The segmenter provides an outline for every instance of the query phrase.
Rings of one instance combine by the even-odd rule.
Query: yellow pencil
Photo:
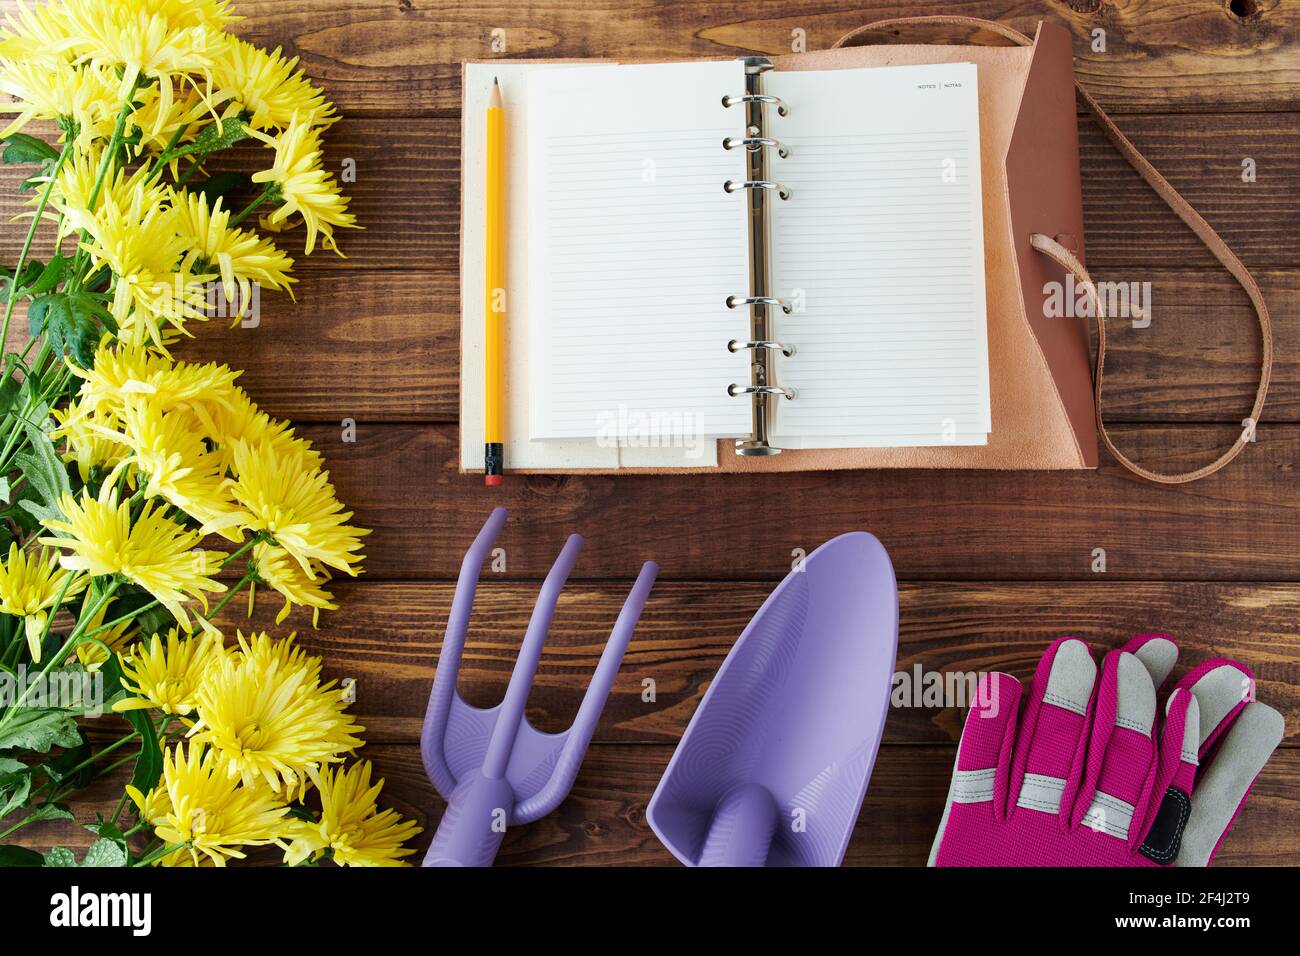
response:
[[[505,171],[504,112],[499,82],[495,78],[487,112],[486,179],[485,386],[485,484],[496,487],[503,483],[505,427],[505,335],[507,319],[505,245]]]

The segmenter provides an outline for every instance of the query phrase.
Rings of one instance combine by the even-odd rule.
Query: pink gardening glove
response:
[[[968,713],[947,802],[929,860],[937,866],[1207,866],[1243,805],[1253,781],[1283,737],[1283,717],[1275,710],[1254,700],[1254,677],[1246,666],[1224,659],[1208,660],[1188,673],[1168,696],[1157,736],[1157,692],[1176,663],[1178,646],[1165,635],[1147,633],[1105,656],[1099,676],[1087,644],[1068,637],[1052,643],[1038,665],[1026,705],[1020,709],[1021,683],[1005,673],[992,673],[981,677],[979,703]]]

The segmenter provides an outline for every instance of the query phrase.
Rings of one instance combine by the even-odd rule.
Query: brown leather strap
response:
[[[1241,286],[1255,308],[1262,341],[1261,369],[1253,407],[1237,440],[1211,463],[1189,472],[1170,474],[1156,473],[1137,464],[1116,448],[1106,429],[1101,412],[1105,354],[1105,317],[1094,283],[1075,255],[1051,237],[1040,234],[1030,236],[1033,247],[1075,275],[1086,289],[1097,315],[1098,339],[1094,380],[1094,401],[1097,426],[1103,444],[1124,467],[1150,481],[1166,484],[1179,484],[1194,481],[1219,471],[1238,456],[1253,439],[1265,404],[1272,371],[1273,345],[1270,315],[1259,286],[1252,274],[1208,223],[1141,154],[1076,79],[1076,91],[1115,148],[1192,231]],[[1023,46],[1033,45],[1033,40],[1016,29],[994,21],[958,15],[898,17],[877,21],[851,31],[834,44],[835,49],[862,35],[901,26],[922,25],[949,25],[983,29]]]

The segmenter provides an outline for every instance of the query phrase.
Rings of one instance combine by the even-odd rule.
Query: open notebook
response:
[[[718,438],[752,439],[757,401],[767,410],[766,438],[775,449],[984,445],[991,429],[976,69],[970,63],[766,74],[761,91],[769,98],[761,130],[753,126],[752,105],[736,99],[748,89],[742,60],[674,64],[474,64],[466,65],[462,360],[462,467],[481,467],[482,331],[482,124],[487,92],[498,75],[505,95],[508,149],[508,468],[698,467],[716,462]],[[766,203],[765,248],[754,250],[757,195]],[[753,151],[764,150],[767,188],[753,185]],[[753,347],[755,310],[766,320],[763,339],[781,346]],[[749,304],[757,291],[776,302]]]

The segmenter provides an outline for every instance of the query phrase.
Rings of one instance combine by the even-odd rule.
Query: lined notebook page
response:
[[[778,403],[775,442],[786,447],[893,447],[986,443],[991,426],[984,272],[976,67],[970,63],[858,70],[774,73],[765,78],[769,90],[790,103],[789,116],[768,118],[769,133],[789,145],[789,158],[771,158],[772,176],[791,187],[791,199],[772,203],[773,286],[797,311],[778,320],[778,338],[797,347],[795,356],[778,358],[778,383],[797,387],[798,399]]]
[[[534,73],[529,89],[530,376],[533,414],[530,429],[534,439],[589,438],[638,446],[749,434],[750,403],[727,395],[728,384],[748,382],[747,358],[727,351],[726,342],[743,334],[744,317],[724,307],[727,295],[744,295],[749,286],[744,199],[721,188],[726,179],[743,179],[742,155],[722,148],[722,138],[739,132],[739,111],[722,107],[721,96],[743,88],[743,68],[738,61],[665,65],[594,66]]]

